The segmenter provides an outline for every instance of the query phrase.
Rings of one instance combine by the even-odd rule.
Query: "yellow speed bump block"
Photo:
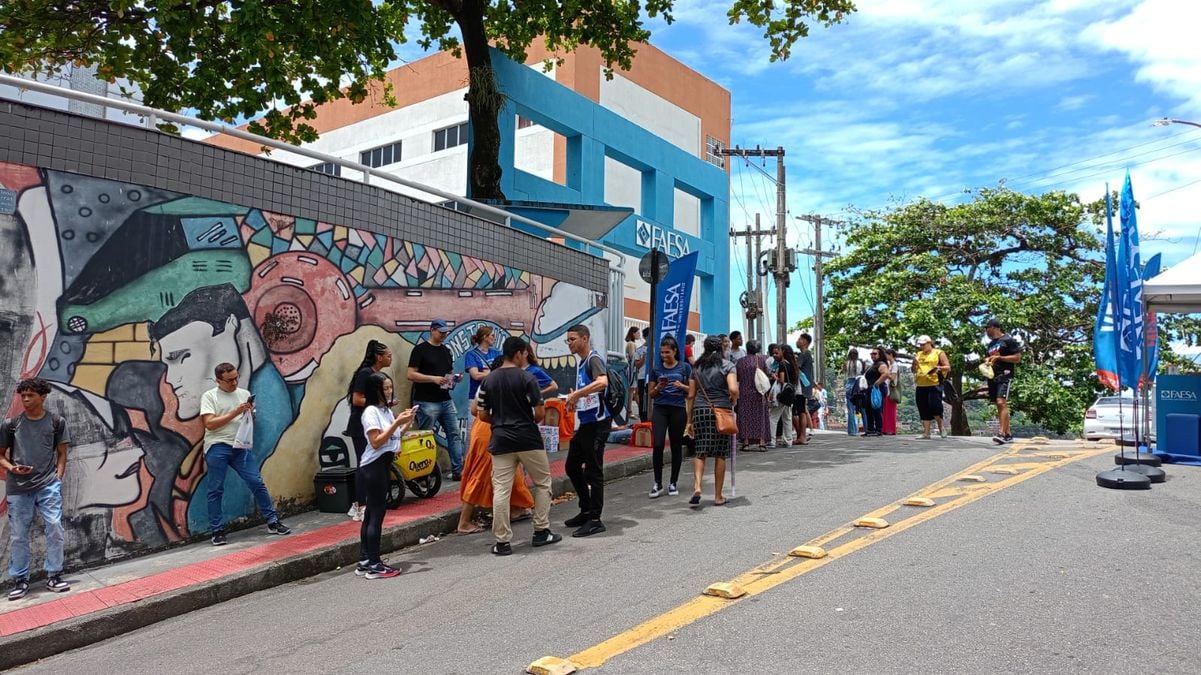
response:
[[[739,585],[728,582],[718,582],[710,585],[704,590],[704,594],[706,595],[728,599],[736,599],[745,595],[746,591]]]
[[[933,499],[926,497],[912,497],[905,500],[903,504],[907,506],[924,507],[931,507],[935,505],[935,501]]]
[[[1009,467],[991,467],[987,470],[989,474],[1004,475],[1016,475],[1020,473],[1017,469]]]
[[[820,546],[804,545],[795,548],[790,551],[789,555],[793,557],[797,557],[813,559],[819,559],[827,557],[827,551]]]
[[[534,675],[569,675],[578,671],[577,667],[571,661],[557,657],[551,656],[546,656],[537,660],[529,665],[525,672]]]
[[[881,518],[869,517],[865,517],[857,520],[853,523],[854,527],[877,529],[887,528],[889,524],[887,521]]]
[[[967,475],[959,476],[958,480],[962,482],[986,482],[986,478],[982,476],[974,474]]]
[[[1030,439],[1030,443],[1036,444],[1043,445],[1049,443],[1049,438],[1045,436],[1035,436]]]

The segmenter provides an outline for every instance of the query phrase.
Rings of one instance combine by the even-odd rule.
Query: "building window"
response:
[[[434,151],[436,152],[468,143],[468,123],[462,123],[457,125],[435,131],[434,134]]]
[[[538,125],[534,120],[518,115],[517,118],[517,130],[529,128]]]
[[[721,141],[711,136],[706,136],[706,153],[705,160],[719,167],[724,167],[724,157],[720,154],[725,146]]]
[[[400,141],[361,152],[359,162],[373,168],[384,166],[401,161],[402,145]]]
[[[332,162],[327,162],[308,167],[312,170],[317,172],[335,176],[341,176],[342,165]]]

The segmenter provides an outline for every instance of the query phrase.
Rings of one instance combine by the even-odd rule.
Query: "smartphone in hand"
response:
[[[33,467],[29,465],[13,465],[12,472],[19,475],[27,475],[32,473]]]
[[[252,404],[255,402],[256,396],[257,395],[251,394],[248,398],[246,402]]]

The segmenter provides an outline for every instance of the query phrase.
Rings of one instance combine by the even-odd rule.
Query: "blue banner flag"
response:
[[[699,252],[692,252],[671,262],[665,277],[658,282],[655,303],[655,324],[652,344],[647,349],[653,353],[652,365],[657,368],[660,364],[659,346],[664,336],[673,336],[679,345],[682,360],[697,261]],[[648,377],[652,368],[647,368]]]
[[[1145,388],[1149,387],[1155,382],[1159,357],[1159,341],[1157,317],[1153,311],[1145,314],[1145,337],[1146,351],[1145,356],[1147,364],[1145,377],[1142,383]],[[1158,276],[1161,270],[1161,254],[1157,253],[1149,259],[1143,270],[1142,279],[1146,281]]]
[[[1106,246],[1106,269],[1103,292],[1098,305],[1098,311],[1094,327],[1094,355],[1098,377],[1102,385],[1120,392],[1120,384],[1118,380],[1116,324],[1116,307],[1117,283],[1116,252],[1113,228],[1110,192],[1107,183],[1105,200],[1107,229]]]
[[[1120,225],[1117,267],[1118,282],[1117,327],[1118,351],[1118,367],[1121,381],[1132,388],[1140,381],[1143,371],[1144,317],[1142,306],[1142,268],[1139,250],[1139,242],[1135,204],[1129,172],[1127,172],[1120,198]]]

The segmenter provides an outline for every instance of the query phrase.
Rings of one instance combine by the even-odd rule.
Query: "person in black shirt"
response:
[[[431,322],[428,340],[413,347],[406,374],[412,385],[412,403],[418,406],[417,428],[433,430],[437,424],[445,435],[452,468],[449,478],[455,481],[461,480],[464,449],[457,411],[450,392],[462,379],[462,373],[452,373],[454,357],[444,342],[451,329],[446,321],[439,319]]]
[[[1015,339],[1004,332],[999,320],[991,319],[986,324],[985,332],[990,341],[988,348],[988,355],[984,362],[993,368],[993,377],[988,380],[988,397],[996,406],[1000,432],[992,438],[996,444],[1004,444],[1013,440],[1010,430],[1010,411],[1008,405],[1010,386],[1014,376],[1015,365],[1021,361],[1021,347]]]
[[[874,407],[870,402],[872,389],[879,389],[882,399],[887,396],[887,384],[889,377],[889,368],[886,358],[885,351],[881,346],[871,350],[870,355],[872,365],[867,368],[865,375],[869,388],[868,392],[869,396],[864,414],[865,420],[865,436],[881,436],[883,419],[882,408]]]
[[[356,457],[356,467],[360,464],[368,442],[362,426],[362,417],[366,404],[366,396],[368,389],[368,381],[371,375],[391,366],[393,357],[391,349],[385,344],[373,339],[368,342],[363,359],[356,370],[348,389],[347,397],[350,404],[350,414],[347,431],[352,441]],[[365,500],[363,485],[356,483],[355,490],[355,499],[348,514],[354,521],[361,521],[364,514]]]
[[[517,465],[521,464],[534,482],[533,492],[535,504],[533,546],[540,547],[558,542],[563,538],[549,529],[549,513],[551,502],[551,481],[548,461],[538,425],[545,413],[541,392],[534,376],[524,370],[527,365],[528,345],[521,337],[508,337],[503,346],[504,362],[499,368],[492,370],[481,385],[479,392],[479,413],[481,421],[491,424],[492,432],[489,451],[493,458],[493,531],[496,541],[491,550],[496,555],[511,555],[510,497]]]

